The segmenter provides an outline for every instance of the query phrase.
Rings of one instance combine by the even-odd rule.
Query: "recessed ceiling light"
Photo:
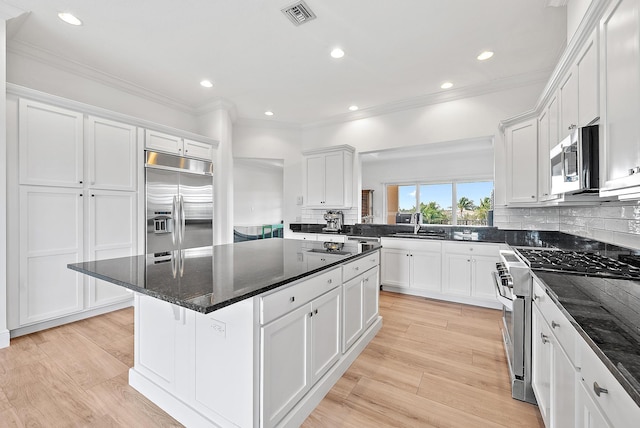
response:
[[[265,111],[264,115],[265,114],[267,116],[272,116],[275,114],[271,111]]]
[[[359,106],[353,105],[349,107],[349,110],[352,111],[356,111],[360,108],[358,107]]]
[[[338,48],[334,48],[331,52],[331,57],[338,59],[343,57],[345,54],[345,53],[342,49]]]
[[[200,83],[200,85],[206,88],[210,88],[213,87],[213,83],[211,81],[207,80],[202,80]]]
[[[78,26],[82,25],[82,21],[72,14],[68,12],[60,12],[59,14],[58,12],[58,17],[65,22],[71,25]]]
[[[494,52],[489,51],[485,51],[483,52],[477,56],[477,59],[481,61],[486,60],[490,58],[494,55]]]
[[[446,82],[441,85],[442,90],[443,89],[448,89],[454,86],[453,85],[451,82]]]

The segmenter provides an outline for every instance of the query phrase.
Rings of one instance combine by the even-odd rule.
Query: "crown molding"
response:
[[[258,128],[281,129],[294,130],[298,131],[302,130],[302,125],[297,123],[290,122],[276,121],[268,119],[256,119],[240,117],[234,124],[240,127],[251,128]]]
[[[198,107],[193,111],[196,116],[200,116],[219,110],[225,110],[228,112],[231,119],[234,124],[237,120],[238,116],[237,109],[234,103],[224,98],[220,97],[216,97],[215,99],[202,105]]]
[[[19,16],[28,12],[15,6],[9,4],[3,1],[0,4],[0,18],[6,21],[7,20],[15,18]]]
[[[181,100],[177,100],[146,88],[100,70],[87,66],[83,64],[29,43],[13,39],[7,45],[7,49],[10,53],[34,60],[43,64],[57,68],[81,77],[86,78],[122,91],[166,106],[189,114],[195,114],[195,109]]]
[[[486,84],[474,85],[397,101],[338,115],[319,121],[302,124],[302,129],[314,128],[388,114],[462,99],[475,97],[546,82],[552,69],[546,69],[529,73],[493,80]]]

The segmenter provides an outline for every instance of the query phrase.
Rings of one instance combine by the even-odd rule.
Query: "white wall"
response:
[[[192,113],[135,95],[105,84],[43,63],[20,55],[9,53],[7,57],[7,81],[15,84],[113,111],[158,123],[164,125],[192,132],[197,132],[197,122],[195,117]]]
[[[283,218],[283,211],[282,207],[284,198],[283,185],[283,167],[259,160],[253,159],[235,159],[233,172],[234,178],[234,226],[253,226],[265,224],[278,224]]]
[[[575,33],[587,10],[592,1],[593,0],[569,0],[567,7],[567,42],[569,42]]]
[[[373,200],[374,218],[374,223],[386,223],[384,201],[386,193],[385,184],[403,183],[457,181],[493,180],[493,151],[491,139],[475,141],[475,148],[472,142],[452,142],[448,143],[449,150],[429,154],[427,148],[424,156],[415,156],[411,157],[368,162],[362,164],[362,188],[374,190]]]
[[[285,237],[290,236],[289,224],[293,222],[299,222],[301,218],[301,206],[297,205],[297,196],[303,195],[302,182],[302,163],[301,144],[302,136],[299,127],[283,126],[266,122],[260,121],[258,122],[240,122],[234,125],[233,151],[236,158],[252,158],[279,159],[283,160],[283,201],[282,205]]]

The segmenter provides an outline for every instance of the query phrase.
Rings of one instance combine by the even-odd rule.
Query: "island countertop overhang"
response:
[[[283,239],[268,239],[208,247],[169,251],[159,253],[69,264],[68,268],[104,281],[205,314],[212,312],[235,303],[315,275],[323,271],[365,256],[382,248],[378,243],[359,243],[331,244],[327,249],[325,243]]]

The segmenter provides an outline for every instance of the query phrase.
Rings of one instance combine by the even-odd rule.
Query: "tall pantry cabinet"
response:
[[[77,274],[67,268],[67,264],[91,259],[129,256],[137,253],[138,171],[137,167],[138,149],[136,127],[21,98],[18,102],[19,250],[19,327],[130,300],[132,295],[123,288]]]

